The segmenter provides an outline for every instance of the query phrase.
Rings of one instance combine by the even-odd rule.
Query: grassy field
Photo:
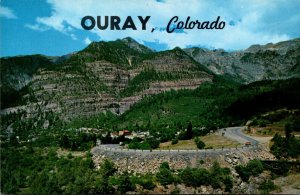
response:
[[[70,154],[74,157],[84,157],[86,156],[86,152],[84,151],[85,152],[81,151],[72,151],[64,149],[59,148],[57,151],[57,154],[60,158],[61,156],[66,157]]]
[[[222,146],[225,148],[235,147],[240,145],[239,143],[233,140],[227,138],[220,135],[212,134],[208,135],[199,137],[205,143],[206,147],[218,148],[222,148]],[[178,140],[180,141],[176,144],[172,145],[170,141],[169,142],[165,142],[160,144],[160,149],[164,150],[172,149],[176,150],[177,149],[197,149],[196,145],[193,139],[191,140]]]
[[[252,136],[263,137],[267,137],[271,136],[273,137],[276,133],[282,136],[285,136],[284,125],[283,123],[273,123],[275,124],[266,125],[266,127],[256,127],[258,126],[252,127],[250,129],[250,133],[249,131],[245,131],[243,132]],[[300,132],[293,132],[294,135],[299,136],[300,134]]]

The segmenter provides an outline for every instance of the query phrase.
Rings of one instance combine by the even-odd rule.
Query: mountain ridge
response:
[[[146,96],[157,94],[172,90],[189,89],[195,89],[205,82],[212,82],[217,76],[226,77],[230,80],[246,83],[267,79],[274,79],[299,77],[299,57],[300,47],[298,47],[300,39],[265,46],[254,46],[245,52],[227,52],[223,50],[210,50],[199,48],[182,49],[178,47],[171,50],[156,52],[140,44],[131,38],[127,38],[106,42],[93,42],[82,50],[65,56],[51,57],[39,55],[5,58],[1,58],[1,90],[6,93],[1,93],[1,114],[21,113],[28,118],[43,115],[48,112],[54,112],[64,120],[68,120],[75,117],[94,115],[103,112],[110,111],[117,114],[121,114],[128,110],[137,102]],[[286,75],[280,75],[275,67],[279,64],[289,67]],[[269,76],[258,74],[256,70],[264,72],[271,71]],[[285,52],[285,54],[275,52],[274,48]],[[231,60],[237,60],[236,64],[230,65]],[[22,63],[17,63],[19,58],[23,59]],[[287,69],[279,68],[279,73]],[[289,50],[289,45],[293,46]]]
[[[211,50],[200,48],[191,48],[183,49],[198,62],[205,66],[217,75],[228,75],[237,81],[244,83],[249,83],[262,80],[273,79],[284,79],[296,77],[299,77],[300,71],[299,67],[300,63],[300,39],[299,38],[291,40],[275,43],[269,43],[265,45],[253,45],[244,50],[238,51],[228,52],[222,49]]]
[[[133,104],[141,99],[146,95],[150,95],[159,93],[173,89],[194,89],[204,82],[212,80],[213,74],[189,57],[185,52],[178,48],[173,50],[161,52],[154,52],[128,38],[109,42],[93,42],[84,49],[69,56],[58,63],[51,62],[47,57],[36,59],[36,64],[43,64],[42,59],[46,58],[49,63],[49,67],[40,66],[42,67],[26,72],[18,71],[12,73],[17,80],[26,77],[26,85],[21,85],[27,89],[21,93],[12,93],[16,96],[22,96],[21,101],[6,105],[1,106],[7,109],[1,110],[2,114],[7,114],[24,111],[28,117],[34,116],[38,113],[33,110],[43,110],[43,112],[53,112],[57,113],[66,120],[75,116],[88,115],[93,115],[108,110],[118,114],[128,110]],[[9,59],[1,59],[3,66],[13,68],[9,62]],[[13,86],[14,82],[8,76],[6,82]]]

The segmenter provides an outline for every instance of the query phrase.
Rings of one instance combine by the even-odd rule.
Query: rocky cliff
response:
[[[211,50],[200,48],[192,48],[184,49],[184,51],[198,62],[204,65],[214,73],[220,75],[226,75],[236,79],[236,80],[244,83],[248,83],[261,80],[272,79],[270,80],[279,79],[285,79],[293,77],[300,77],[300,38],[292,40],[281,42],[274,44],[270,43],[266,45],[251,45],[248,49],[241,51],[228,52],[221,49]]]
[[[221,50],[210,50],[198,48],[181,49],[177,48],[168,51],[156,52],[138,43],[129,37],[124,39],[108,42],[93,42],[83,50],[66,56],[56,57],[49,57],[40,55],[5,58],[1,58],[1,115],[19,114],[24,118],[45,118],[48,113],[53,113],[62,119],[67,120],[82,116],[90,116],[109,110],[117,114],[122,114],[145,96],[164,92],[172,89],[176,90],[183,89],[195,89],[204,82],[211,82],[216,74],[229,76],[237,81],[248,83],[254,81],[266,79],[278,79],[294,77],[300,77],[300,39],[262,46],[256,45],[249,47],[246,51],[228,52]]]
[[[50,58],[43,56],[34,57],[30,56],[26,56],[21,59],[17,58],[5,58],[1,59],[1,65],[6,72],[2,72],[2,89],[7,87],[15,92],[12,96],[18,98],[12,101],[1,102],[4,109],[0,110],[2,114],[23,113],[28,119],[36,116],[42,112],[53,112],[57,114],[62,118],[66,120],[76,117],[94,115],[101,112],[109,110],[115,113],[120,114],[127,110],[144,96],[155,94],[170,90],[187,89],[195,89],[202,83],[206,81],[212,81],[213,74],[192,59],[182,50],[179,47],[169,51],[159,52],[155,52],[129,38],[110,42],[93,42],[86,48],[65,58]],[[28,63],[24,63],[27,59]]]

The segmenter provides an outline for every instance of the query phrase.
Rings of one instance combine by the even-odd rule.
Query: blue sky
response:
[[[200,46],[210,48],[223,48],[227,50],[237,50],[244,49],[253,44],[263,44],[282,41],[300,37],[300,0],[230,0],[226,1],[220,0],[213,1],[209,0],[147,0],[143,1],[139,0],[122,1],[118,0],[35,0],[0,0],[0,56],[11,56],[15,55],[40,54],[56,56],[65,54],[83,49],[92,41],[108,41],[130,36],[139,42],[156,50],[172,49],[177,46],[182,47]],[[139,30],[113,31],[109,30],[101,31],[97,29],[90,31],[83,30],[80,24],[81,18],[87,15],[98,16],[115,15],[120,16],[124,21],[127,16],[132,16],[138,27],[138,20],[136,16],[151,16],[146,31]],[[189,16],[194,20],[204,21],[208,20],[213,21],[219,16],[227,23],[223,30],[186,30],[169,34],[164,30],[172,16],[177,16],[184,21]],[[152,28],[160,29],[151,33]]]

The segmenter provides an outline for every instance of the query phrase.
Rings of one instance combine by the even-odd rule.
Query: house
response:
[[[123,131],[119,131],[119,136],[125,135],[123,136],[131,135],[131,132],[127,130],[121,130]]]
[[[119,137],[119,133],[117,132],[112,132],[111,135],[112,138],[116,138]]]

